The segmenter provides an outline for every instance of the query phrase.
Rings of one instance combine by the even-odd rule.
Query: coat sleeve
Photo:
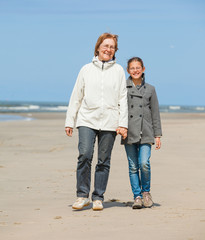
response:
[[[122,69],[121,75],[121,79],[119,95],[119,100],[118,104],[119,108],[119,126],[121,127],[128,128],[128,110],[127,93],[126,82],[124,70]]]
[[[161,122],[159,109],[159,105],[157,95],[155,89],[156,88],[153,88],[153,92],[150,100],[151,110],[152,117],[152,121],[154,133],[154,137],[158,137],[162,136]]]
[[[69,127],[74,128],[78,111],[81,105],[83,97],[84,97],[84,85],[83,72],[84,68],[82,68],[79,73],[74,87],[71,95],[67,111],[66,116],[65,127]]]

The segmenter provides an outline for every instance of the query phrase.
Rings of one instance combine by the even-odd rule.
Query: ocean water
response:
[[[30,121],[34,119],[30,117],[25,117],[17,115],[13,115],[3,114],[0,113],[0,122],[7,121],[17,121],[21,120],[22,122],[22,120],[26,121]]]
[[[61,103],[43,102],[16,102],[4,101],[0,101],[0,113],[18,113],[37,112],[65,112],[67,109],[67,103]]]
[[[13,113],[22,113],[43,112],[66,112],[68,103],[46,102],[18,102],[4,101],[0,101],[0,121],[22,120],[26,120],[28,121],[33,119],[29,118],[24,118],[17,115],[8,115],[6,114]],[[173,113],[201,113],[205,112],[205,106],[190,106],[170,105],[160,105],[160,112]]]
[[[68,103],[64,103],[38,102],[22,102],[0,101],[0,122],[7,121],[17,121],[21,120],[26,121],[30,121],[34,119],[30,117],[25,117],[17,115],[14,114],[17,113],[23,113],[42,112],[66,112]],[[15,113],[11,115],[8,114],[11,113]]]
[[[201,113],[205,112],[205,106],[190,106],[180,105],[182,106],[178,105],[160,105],[160,112],[169,112],[178,113],[176,112],[181,113]]]

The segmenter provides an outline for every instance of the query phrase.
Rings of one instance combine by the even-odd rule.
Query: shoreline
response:
[[[65,119],[66,115],[66,112],[30,112],[28,113],[0,113],[0,124],[1,122],[20,121],[31,121],[39,119],[48,119],[52,120],[57,119]],[[205,113],[195,113],[189,112],[189,113],[169,112],[160,112],[161,119],[205,119]]]

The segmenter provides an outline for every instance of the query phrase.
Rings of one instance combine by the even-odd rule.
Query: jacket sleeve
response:
[[[74,87],[71,95],[67,111],[66,116],[65,127],[69,127],[74,128],[78,111],[81,105],[82,100],[84,95],[84,85],[83,72],[83,68],[82,68],[79,73]]]
[[[126,82],[124,70],[122,69],[121,75],[121,79],[119,95],[119,100],[118,104],[119,108],[119,126],[121,127],[128,128],[128,110],[127,93]]]
[[[154,137],[158,137],[162,136],[161,122],[159,109],[159,105],[157,95],[155,89],[156,88],[153,88],[153,92],[150,100],[151,110],[152,117],[152,121],[154,133]]]

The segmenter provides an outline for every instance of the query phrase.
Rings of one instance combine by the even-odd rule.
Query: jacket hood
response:
[[[94,57],[93,57],[92,61],[94,65],[100,68],[101,69],[107,69],[112,66],[117,62],[115,61],[117,60],[113,59],[109,61],[104,62],[99,60],[98,57],[98,56]]]

